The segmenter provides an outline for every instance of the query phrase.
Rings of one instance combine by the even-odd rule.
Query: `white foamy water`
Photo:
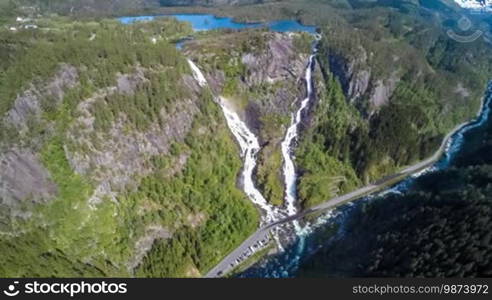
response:
[[[298,136],[298,129],[299,125],[302,121],[302,115],[304,111],[308,106],[310,101],[313,97],[312,70],[314,62],[315,54],[310,57],[306,69],[305,77],[307,93],[307,97],[303,99],[299,108],[295,114],[293,114],[291,124],[281,145],[282,154],[284,159],[283,173],[285,181],[285,208],[280,209],[269,204],[255,185],[253,175],[256,165],[256,158],[258,153],[261,149],[258,139],[241,119],[235,111],[228,107],[227,99],[220,97],[215,99],[222,109],[229,128],[239,145],[244,162],[244,164],[241,176],[243,190],[252,202],[262,209],[264,213],[262,219],[262,225],[266,225],[279,220],[283,218],[287,215],[295,215],[297,212],[296,204],[297,200],[297,189],[296,185],[297,177],[294,161],[293,147],[297,146],[295,142]],[[206,78],[198,67],[190,59],[188,61],[195,79],[202,88],[208,85]],[[311,225],[306,225],[303,229],[297,220],[293,222],[296,236],[301,237],[308,235],[312,230]],[[284,251],[283,250],[279,237],[279,232],[283,231],[280,226],[274,229],[272,233],[280,251]]]
[[[226,119],[227,125],[239,144],[241,151],[241,156],[244,160],[244,164],[242,172],[242,182],[244,191],[251,201],[262,209],[265,213],[261,222],[265,225],[278,220],[281,216],[276,208],[271,206],[256,187],[253,178],[253,173],[256,166],[256,157],[260,149],[260,146],[257,137],[251,132],[247,126],[234,111],[227,106],[227,100],[220,96],[216,101],[220,106]],[[207,80],[199,68],[190,60],[187,60],[192,70],[195,79],[201,87],[207,86]]]
[[[248,197],[266,213],[265,217],[263,221],[267,224],[278,220],[279,214],[278,210],[271,206],[256,187],[253,178],[253,173],[256,166],[256,157],[260,149],[260,146],[257,138],[248,128],[244,122],[242,122],[238,115],[227,107],[225,98],[219,97],[219,103],[223,111],[230,129],[240,146],[244,163],[242,174],[244,192],[248,195]]]
[[[193,75],[195,79],[201,87],[205,87],[207,85],[207,81],[200,69],[198,68],[194,62],[189,59],[187,59],[188,63],[192,69]]]
[[[309,102],[312,98],[313,89],[312,82],[312,68],[315,55],[310,55],[309,62],[306,71],[305,77],[307,89],[307,96],[301,103],[300,107],[292,119],[291,125],[288,129],[284,140],[281,145],[282,154],[284,159],[283,173],[285,182],[285,203],[288,215],[295,215],[297,212],[296,204],[297,196],[297,188],[296,183],[297,179],[297,175],[294,163],[294,159],[293,148],[298,135],[298,126],[302,120],[302,114],[305,108],[308,106]]]

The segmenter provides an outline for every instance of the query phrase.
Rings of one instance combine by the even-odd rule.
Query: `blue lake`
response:
[[[236,29],[257,28],[266,27],[273,31],[282,32],[289,32],[300,31],[312,33],[316,33],[316,27],[303,25],[296,21],[290,20],[281,20],[268,23],[241,23],[233,21],[232,18],[226,17],[218,17],[208,14],[171,14],[173,15],[149,16],[122,17],[118,19],[124,24],[130,24],[135,22],[150,21],[154,20],[156,18],[167,17],[171,17],[175,18],[179,21],[192,23],[191,24],[194,30],[199,31],[222,29]]]

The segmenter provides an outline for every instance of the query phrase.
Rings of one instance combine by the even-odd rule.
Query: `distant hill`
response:
[[[207,6],[230,5],[257,4],[276,1],[278,0],[105,0],[101,1],[95,0],[0,0],[0,7],[5,9],[0,10],[0,14],[11,14],[23,7],[33,7],[45,12],[54,12],[62,14],[73,13],[71,14],[84,13],[88,13],[100,15],[107,15],[116,14],[119,12],[127,12],[147,10],[161,7],[174,6]]]

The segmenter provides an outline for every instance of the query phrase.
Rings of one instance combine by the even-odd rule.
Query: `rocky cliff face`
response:
[[[182,141],[190,129],[195,113],[199,110],[196,103],[197,96],[178,102],[169,111],[161,110],[161,116],[166,122],[152,124],[146,132],[127,130],[129,120],[125,114],[120,114],[108,132],[95,130],[95,105],[104,101],[105,97],[116,94],[131,95],[138,86],[146,83],[145,70],[138,68],[131,74],[117,74],[116,85],[96,91],[93,96],[79,103],[76,112],[78,116],[70,126],[66,134],[67,142],[64,149],[70,164],[75,172],[90,179],[96,186],[94,193],[89,199],[90,204],[99,204],[105,196],[114,201],[117,193],[136,186],[136,178],[149,174],[153,170],[148,161],[150,157],[168,153],[171,143]],[[10,209],[18,208],[27,201],[38,203],[53,199],[56,195],[56,186],[51,180],[49,172],[45,169],[36,153],[40,147],[50,136],[49,129],[53,124],[44,124],[41,118],[46,111],[55,109],[61,105],[66,92],[78,85],[78,72],[75,67],[62,64],[54,76],[48,81],[34,85],[20,94],[15,101],[11,110],[7,112],[3,122],[9,127],[15,128],[21,136],[29,136],[39,127],[47,127],[46,135],[34,136],[26,146],[11,145],[0,156],[0,162],[3,166],[0,171],[0,192],[2,205]],[[197,90],[196,82],[187,74],[183,81],[190,90]]]
[[[172,143],[182,142],[190,130],[195,115],[198,111],[198,86],[190,75],[183,75],[182,82],[190,92],[190,97],[177,102],[172,106],[160,111],[161,122],[154,122],[144,131],[132,129],[128,115],[120,113],[107,131],[95,128],[97,107],[105,102],[106,97],[122,95],[132,96],[137,88],[149,83],[146,77],[149,71],[137,66],[132,74],[117,74],[114,85],[94,91],[93,95],[79,103],[75,111],[76,117],[67,128],[63,150],[68,162],[75,173],[89,180],[95,188],[87,200],[89,204],[94,207],[106,201],[117,202],[116,197],[137,187],[139,178],[150,174],[154,170],[150,158],[168,154]],[[46,203],[59,196],[57,185],[42,161],[40,151],[54,134],[54,127],[60,125],[46,121],[46,112],[55,111],[62,105],[65,94],[79,85],[78,69],[62,63],[52,78],[36,84],[21,92],[14,102],[12,109],[8,111],[2,121],[5,127],[18,131],[20,142],[2,144],[3,150],[0,157],[0,215],[6,219],[21,217],[27,220],[32,214],[32,204]],[[182,154],[177,162],[169,171],[176,173],[185,165],[188,155]],[[148,246],[145,251],[137,255],[140,261]]]
[[[24,91],[16,98],[12,109],[6,114],[4,122],[9,125],[17,129],[21,134],[26,132],[28,129],[28,122],[33,119],[38,120],[40,119],[42,112],[48,109],[57,107],[63,99],[66,90],[74,87],[78,82],[78,72],[75,67],[65,64],[61,64],[55,75],[48,81],[36,85],[31,85],[31,87]]]
[[[67,90],[75,87],[78,83],[78,72],[76,68],[62,63],[53,77],[41,83],[31,84],[29,88],[19,94],[13,103],[13,107],[9,110],[1,121],[5,128],[16,131],[24,142],[19,144],[2,145],[4,149],[0,155],[0,199],[2,214],[6,213],[11,216],[21,216],[26,217],[31,214],[25,208],[30,203],[39,203],[48,201],[56,196],[57,188],[50,175],[41,162],[37,150],[49,135],[51,125],[47,125],[44,135],[29,135],[33,131],[38,130],[43,113],[60,105]]]
[[[211,84],[214,93],[229,96],[246,119],[252,123],[248,124],[259,131],[260,115],[272,113],[288,116],[294,109],[293,104],[299,97],[304,94],[302,80],[304,70],[309,53],[300,53],[294,44],[295,35],[267,32],[242,32],[202,39],[190,42],[185,49],[185,53],[200,62],[201,67],[205,69],[207,79]]]
[[[3,216],[27,218],[32,214],[24,207],[30,203],[42,203],[53,199],[57,193],[57,186],[53,181],[49,173],[40,161],[37,155],[30,150],[24,149],[13,148],[0,154],[0,215]]]
[[[361,46],[357,50],[355,55],[343,55],[334,53],[330,53],[327,59],[329,63],[329,70],[338,80],[348,101],[360,109],[363,114],[367,115],[371,115],[382,106],[388,103],[400,79],[399,71],[394,71],[391,75],[386,78],[379,78],[375,75],[371,65],[369,64],[367,51]]]
[[[161,122],[153,122],[145,131],[133,130],[127,130],[130,123],[128,115],[122,113],[116,117],[115,121],[107,131],[99,131],[95,129],[95,119],[94,114],[98,103],[104,102],[105,97],[116,94],[125,95],[132,95],[137,87],[149,82],[145,75],[148,70],[137,68],[134,74],[119,74],[116,81],[118,85],[97,91],[93,96],[79,103],[77,110],[78,117],[72,124],[67,133],[69,147],[65,147],[65,151],[70,164],[77,173],[91,179],[96,187],[93,194],[89,199],[90,204],[99,204],[105,197],[116,202],[116,195],[124,191],[135,189],[137,185],[137,178],[150,174],[154,170],[149,162],[150,157],[168,154],[171,144],[175,142],[182,142],[191,128],[194,117],[198,110],[197,95],[177,102],[169,109],[161,109],[160,114]],[[197,90],[197,85],[189,75],[185,75],[183,82],[190,91]]]
[[[155,9],[160,7],[177,6],[218,6],[229,5],[233,6],[237,5],[256,4],[278,1],[280,0],[107,0],[103,1],[97,0],[54,0],[47,2],[43,0],[26,0],[21,3],[12,3],[13,7],[17,7],[22,12],[22,8],[28,5],[31,7],[38,7],[43,12],[54,12],[62,14],[73,15],[81,14],[84,15],[112,15],[119,12],[124,13],[137,11],[141,11],[147,9]]]
[[[69,174],[73,171],[75,178],[82,178],[90,182],[91,190],[86,199],[81,195],[83,202],[75,205],[92,208],[86,218],[94,218],[110,203],[118,203],[123,196],[136,191],[140,184],[140,180],[156,172],[155,158],[170,156],[171,145],[183,143],[193,126],[196,115],[201,113],[200,89],[191,75],[183,73],[181,83],[188,92],[186,97],[177,100],[159,111],[159,121],[152,122],[145,130],[135,128],[128,114],[119,113],[106,131],[98,128],[96,112],[104,106],[109,97],[129,97],[144,86],[150,86],[149,75],[153,70],[136,67],[134,72],[127,74],[117,74],[114,81],[115,85],[96,90],[91,96],[79,102],[73,114],[75,116],[64,131],[61,153],[68,162]],[[35,214],[41,205],[48,205],[60,197],[66,197],[65,186],[60,189],[47,167],[42,154],[44,146],[49,143],[60,123],[47,121],[47,111],[57,111],[62,105],[65,95],[80,85],[77,68],[62,64],[52,78],[31,86],[19,95],[3,119],[3,125],[19,131],[19,140],[15,142],[2,141],[2,151],[0,155],[0,230],[7,230],[13,237],[18,233],[10,227],[12,221],[21,219],[27,222],[33,218],[44,218]],[[142,232],[137,233],[134,244],[129,246],[135,253],[121,266],[131,274],[139,266],[156,241],[172,238],[172,229],[157,222],[143,226]],[[176,159],[168,163],[163,177],[170,179],[184,168],[191,153],[187,151],[179,154]],[[187,214],[182,218],[193,228],[200,228],[207,216],[201,212]],[[136,205],[139,211],[146,211],[148,204]],[[181,226],[179,217],[174,219],[175,227]],[[97,240],[102,237],[95,235],[93,239]],[[60,199],[68,204],[69,199]],[[136,216],[144,212],[134,212]]]

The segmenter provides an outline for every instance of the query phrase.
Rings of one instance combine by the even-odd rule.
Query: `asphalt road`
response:
[[[207,273],[205,277],[209,278],[220,277],[228,273],[244,260],[250,250],[262,240],[268,239],[270,230],[277,226],[303,217],[310,214],[322,212],[326,210],[331,209],[344,203],[355,200],[362,197],[385,188],[389,183],[394,183],[396,179],[400,179],[411,175],[431,165],[439,159],[444,151],[450,139],[455,133],[468,124],[468,121],[455,127],[443,140],[438,150],[429,158],[406,168],[396,174],[384,178],[375,183],[367,185],[352,192],[331,199],[325,202],[279,221],[266,226],[259,229],[247,239],[237,248],[223,259],[220,263]]]

